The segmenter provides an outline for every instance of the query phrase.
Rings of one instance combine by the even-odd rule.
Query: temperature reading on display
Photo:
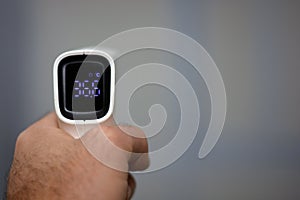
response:
[[[110,78],[111,74],[109,62],[102,57],[96,56],[91,56],[81,55],[73,58],[69,58],[63,61],[58,67],[58,74],[59,88],[63,88],[59,90],[60,106],[61,110],[65,110],[66,116],[71,116],[70,118],[72,119],[73,114],[76,113],[76,118],[78,113],[86,118],[93,119],[95,118],[95,114],[100,115],[107,112],[110,104],[109,98],[110,96],[110,88],[111,90]]]
[[[101,91],[98,87],[98,80],[82,80],[84,81],[75,80],[74,85],[74,89],[73,93],[75,98],[84,97],[88,97],[92,98],[93,97],[97,97],[100,95]]]

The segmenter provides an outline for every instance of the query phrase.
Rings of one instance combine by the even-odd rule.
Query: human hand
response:
[[[126,171],[119,171],[108,166],[94,158],[86,149],[81,141],[73,138],[64,131],[58,127],[58,119],[54,113],[50,113],[42,119],[35,123],[19,135],[16,144],[14,158],[9,177],[7,195],[8,200],[28,199],[35,200],[49,199],[80,200],[100,199],[111,200],[121,200],[130,199],[133,194],[135,187],[135,182],[131,174]],[[138,159],[133,159],[128,152],[147,153],[148,149],[146,138],[137,138],[130,136],[122,131],[118,126],[113,125],[101,124],[101,131],[94,129],[85,135],[86,142],[93,141],[93,143],[98,141],[94,139],[95,135],[107,138],[112,143],[119,148],[124,150],[124,155],[119,153],[110,152],[106,151],[112,149],[105,144],[107,143],[99,142],[102,144],[97,146],[97,150],[107,152],[105,155],[109,159],[111,154],[119,156],[112,158],[113,162],[118,162],[119,166],[127,167],[136,164],[132,162]],[[136,169],[145,169],[148,165],[148,160],[147,158],[134,167]],[[126,130],[135,130],[132,126]],[[143,134],[139,129],[138,134]]]

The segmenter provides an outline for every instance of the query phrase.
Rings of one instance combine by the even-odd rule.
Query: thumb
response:
[[[96,127],[89,131],[81,137],[81,140],[87,150],[99,161],[103,164],[107,166],[116,170],[121,171],[128,172],[129,169],[140,170],[147,168],[149,161],[147,151],[148,153],[148,146],[146,138],[137,138],[129,135],[124,132],[117,126],[109,126],[101,124],[101,125]],[[139,164],[139,167],[135,166]]]

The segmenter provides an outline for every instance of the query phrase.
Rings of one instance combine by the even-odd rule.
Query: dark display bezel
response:
[[[73,56],[68,56],[64,58],[59,62],[57,70],[58,84],[58,92],[59,108],[61,113],[66,119],[73,120],[92,120],[99,119],[105,116],[108,112],[110,106],[111,80],[111,67],[108,59],[102,56],[98,55],[71,55]],[[77,63],[89,63],[87,62],[99,63],[104,66],[107,66],[104,71],[103,75],[104,83],[104,97],[102,98],[103,102],[102,109],[91,112],[76,112],[68,110],[67,107],[71,107],[66,105],[66,96],[64,79],[65,81],[64,73],[64,69],[68,64]]]

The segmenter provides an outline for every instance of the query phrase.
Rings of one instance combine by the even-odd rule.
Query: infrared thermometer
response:
[[[64,129],[75,138],[79,138],[87,131],[94,126],[108,119],[112,115],[114,103],[115,83],[115,66],[113,58],[109,54],[104,51],[92,49],[82,49],[80,50],[74,50],[63,53],[57,57],[54,63],[53,70],[54,96],[54,104],[56,113],[59,119],[60,127]]]

